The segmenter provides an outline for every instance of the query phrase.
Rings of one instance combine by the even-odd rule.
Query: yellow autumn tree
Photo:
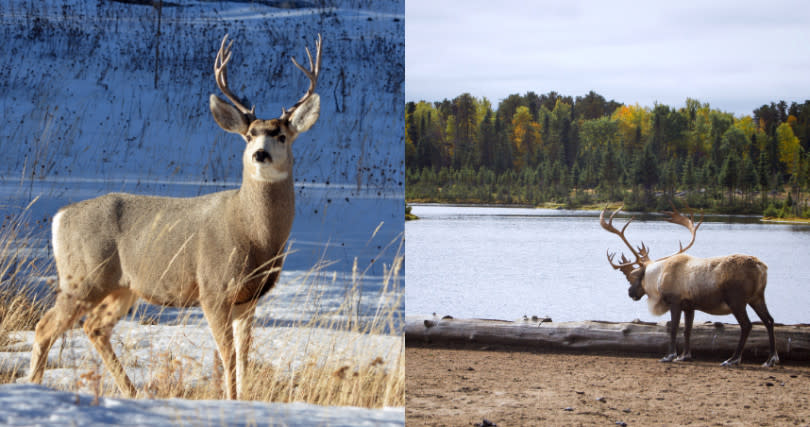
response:
[[[652,129],[652,115],[650,109],[646,107],[642,107],[638,104],[633,105],[625,105],[615,110],[611,118],[616,121],[618,133],[620,139],[628,150],[639,150],[643,148],[644,142],[648,140]]]
[[[776,128],[776,135],[779,151],[779,159],[785,166],[788,173],[793,175],[799,172],[801,147],[799,140],[795,135],[792,128],[788,122],[784,122]]]
[[[519,106],[516,110],[512,118],[512,128],[513,160],[513,164],[516,170],[520,171],[528,165],[536,155],[536,151],[541,139],[540,125],[534,121],[528,107],[524,106]]]
[[[739,129],[744,133],[746,137],[750,139],[752,135],[756,133],[757,127],[750,115],[746,115],[734,121],[732,126]]]

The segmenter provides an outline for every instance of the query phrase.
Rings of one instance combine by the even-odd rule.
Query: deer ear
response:
[[[221,99],[212,93],[210,96],[210,108],[213,116],[218,125],[224,130],[229,132],[236,133],[243,135],[247,132],[249,125],[247,118],[236,108]]]
[[[319,94],[313,93],[303,103],[295,108],[289,120],[289,127],[296,133],[301,133],[305,132],[311,128],[319,118],[320,104]]]

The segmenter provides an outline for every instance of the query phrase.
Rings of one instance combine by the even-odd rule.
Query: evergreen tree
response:
[[[739,156],[735,153],[730,153],[724,160],[718,179],[719,180],[719,184],[727,190],[729,195],[729,203],[733,202],[733,192],[737,185],[739,174]]]
[[[749,156],[743,160],[740,170],[740,174],[738,178],[739,187],[743,192],[744,197],[746,201],[750,201],[752,192],[756,187],[759,181],[759,179],[756,166]]]
[[[693,163],[691,159],[687,159],[684,163],[681,181],[681,183],[687,190],[691,191],[695,189],[697,184],[697,178],[695,174]]]
[[[479,152],[478,156],[480,160],[480,165],[484,168],[491,169],[495,169],[495,151],[497,143],[497,138],[495,126],[492,118],[493,114],[491,109],[487,108],[479,126],[477,147],[478,147]]]
[[[647,207],[652,205],[652,191],[659,181],[660,173],[658,162],[653,151],[651,144],[646,144],[641,152],[637,155],[633,165],[633,169],[632,176],[636,185],[640,185],[644,191],[644,203]]]
[[[602,190],[604,192],[608,193],[611,200],[615,200],[615,197],[618,192],[618,186],[621,173],[619,160],[617,157],[612,144],[608,144],[605,151],[603,151],[600,168],[600,179],[599,186]]]

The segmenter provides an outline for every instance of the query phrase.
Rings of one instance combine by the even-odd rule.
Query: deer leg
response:
[[[223,366],[225,385],[224,391],[227,399],[231,400],[236,399],[237,392],[236,381],[236,356],[234,348],[234,338],[232,326],[232,306],[223,300],[222,296],[214,295],[211,300],[207,299],[201,299],[201,305],[203,312],[211,330],[218,349]]]
[[[253,324],[256,305],[253,302],[248,304],[234,307],[234,319],[232,323],[234,338],[236,357],[236,393],[237,399],[243,399],[245,390],[244,385],[245,374],[247,369],[249,352],[252,340],[251,332]]]
[[[681,309],[679,304],[672,304],[670,309],[671,315],[670,340],[668,354],[659,361],[662,362],[671,362],[675,360],[677,356],[677,346],[676,348],[677,333],[679,328]]]
[[[685,361],[691,361],[692,359],[690,344],[691,331],[693,323],[694,315],[694,310],[690,309],[686,309],[684,312],[685,327],[684,332],[684,348],[682,354],[675,360],[676,362]]]
[[[134,398],[138,392],[127,375],[123,366],[113,350],[110,340],[114,326],[128,311],[137,299],[136,295],[126,288],[120,288],[105,297],[87,316],[84,325],[84,331],[100,355],[107,369],[112,375],[121,393],[126,397]]]
[[[752,327],[751,323],[748,317],[745,304],[736,304],[731,306],[733,315],[734,315],[740,325],[741,333],[737,348],[731,358],[722,363],[722,366],[728,366],[739,365],[741,361],[741,355],[746,341]]]
[[[774,321],[770,314],[764,301],[765,300],[751,304],[752,307],[762,321],[768,331],[769,343],[769,357],[763,365],[763,367],[772,367],[779,363],[779,358],[775,347],[774,326]]]
[[[88,304],[80,301],[76,298],[64,292],[59,292],[53,307],[49,309],[36,326],[28,379],[34,383],[41,383],[42,381],[49,351],[56,339],[71,327],[88,309]]]

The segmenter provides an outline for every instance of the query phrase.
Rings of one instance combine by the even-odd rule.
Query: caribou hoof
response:
[[[674,362],[691,362],[693,359],[691,355],[681,355],[674,360]]]
[[[774,354],[773,356],[769,357],[769,359],[761,366],[765,367],[769,367],[767,368],[773,367],[779,364],[779,359],[778,355]]]
[[[659,362],[665,363],[669,363],[674,361],[677,357],[677,354],[675,353],[671,353],[673,354],[669,354],[660,359]]]
[[[735,366],[739,366],[740,362],[740,358],[732,358],[725,361],[721,364],[721,366],[728,367]]]

